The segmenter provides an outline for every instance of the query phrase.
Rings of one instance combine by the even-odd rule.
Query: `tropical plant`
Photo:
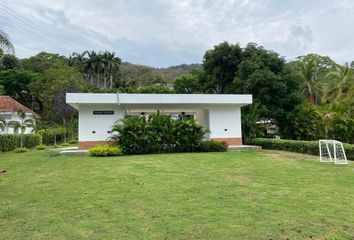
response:
[[[261,130],[257,124],[257,121],[261,120],[261,118],[259,114],[260,103],[258,102],[243,108],[242,119],[242,124],[243,142],[247,144],[251,142],[253,138],[260,137],[263,135],[263,131]]]
[[[15,50],[13,45],[10,40],[9,37],[4,31],[0,30],[0,48],[3,52],[7,52],[13,54],[15,54]]]
[[[23,145],[23,135],[27,128],[34,128],[35,126],[35,124],[33,120],[32,119],[28,119],[26,118],[26,114],[25,112],[21,110],[17,110],[16,112],[18,115],[20,119],[20,121],[9,121],[8,124],[10,126],[14,129],[14,133],[20,133],[21,135],[21,144],[20,146],[22,149]]]
[[[318,75],[317,62],[315,58],[311,58],[308,62],[305,62],[301,64],[300,74],[302,82],[302,94],[307,98],[309,102],[313,104],[317,104],[319,102],[321,93],[321,89],[319,80]]]
[[[7,122],[2,118],[0,118],[0,128],[1,132],[4,132],[6,128],[7,124]]]
[[[181,119],[175,119],[167,115],[162,115],[158,112],[158,113],[147,116],[132,117],[119,122],[114,125],[112,129],[113,133],[111,140],[116,142],[121,146],[124,153],[129,154],[142,154],[168,152],[187,152],[198,151],[199,148],[205,133],[204,129],[192,119],[187,120]]]
[[[324,89],[325,93],[322,99],[325,102],[339,101],[348,98],[348,95],[353,93],[350,93],[351,88],[353,88],[354,84],[354,72],[350,67],[349,63],[347,63],[343,65],[335,65],[335,66],[334,70],[329,72],[326,76],[327,77],[329,81],[325,84],[325,88]]]

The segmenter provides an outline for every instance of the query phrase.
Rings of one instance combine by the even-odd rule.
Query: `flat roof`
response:
[[[76,108],[81,104],[110,104],[133,105],[145,105],[150,104],[159,105],[187,105],[191,104],[206,105],[247,105],[252,103],[252,95],[248,94],[152,94],[118,93],[66,93],[66,103]]]

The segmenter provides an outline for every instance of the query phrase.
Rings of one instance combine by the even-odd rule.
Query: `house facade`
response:
[[[147,115],[151,113],[156,113],[157,109],[162,114],[166,114],[178,117],[184,116],[193,118],[200,124],[209,130],[205,137],[211,139],[225,141],[230,145],[242,145],[241,116],[241,107],[252,103],[252,95],[206,94],[133,94],[119,93],[115,94],[89,93],[66,93],[66,102],[79,111],[79,149],[87,149],[96,145],[105,143],[111,135],[110,129],[117,120],[123,119],[132,116]]]
[[[26,113],[26,119],[31,119],[35,122],[38,117],[39,119],[39,115],[30,109],[8,96],[0,96],[0,119],[2,119],[7,123],[14,121],[21,122],[22,120],[17,111],[20,110]],[[6,124],[4,131],[0,131],[0,133],[10,134],[14,134],[14,129],[10,125]],[[32,133],[33,129],[34,128],[28,127],[27,126],[24,133],[27,134]]]

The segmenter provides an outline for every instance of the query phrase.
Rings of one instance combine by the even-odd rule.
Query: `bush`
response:
[[[65,147],[71,145],[68,143],[64,143],[60,144],[61,147]]]
[[[258,145],[265,149],[281,150],[308,154],[315,155],[319,155],[319,150],[318,141],[306,141],[294,140],[272,139],[260,138],[253,139],[253,145]],[[348,159],[354,160],[354,145],[352,144],[348,144],[344,143],[343,145]]]
[[[170,116],[164,115],[160,115],[158,111],[157,114],[154,114],[147,117],[144,116],[134,117],[123,120],[123,124],[117,123],[112,129],[114,133],[110,140],[116,141],[121,146],[124,153],[127,154],[146,154],[155,153],[178,152],[189,152],[198,151],[205,132],[202,126],[198,125],[193,119],[187,120],[175,119]]]
[[[21,134],[0,134],[0,152],[12,151],[13,150],[21,146],[21,138],[22,136],[23,146],[25,148],[33,148],[39,145],[40,143],[40,138],[41,138],[39,134],[23,134],[21,137]]]
[[[70,139],[69,144],[76,144],[77,142],[77,140],[71,140]]]
[[[12,151],[15,153],[22,153],[27,152],[30,150],[27,148],[16,148]]]
[[[110,145],[106,144],[108,145],[99,145],[89,149],[89,155],[92,156],[100,157],[111,156],[119,156],[123,154],[122,151],[122,149],[118,146]]]
[[[67,130],[63,127],[54,127],[56,128],[52,128],[42,129],[37,132],[42,136],[42,144],[51,145],[55,145],[64,141],[67,133]]]
[[[207,141],[203,141],[200,146],[200,151],[203,152],[226,152],[228,148],[228,144],[226,142],[222,141],[209,140]]]
[[[37,148],[37,150],[43,150],[47,149],[47,146],[45,145],[38,145]]]

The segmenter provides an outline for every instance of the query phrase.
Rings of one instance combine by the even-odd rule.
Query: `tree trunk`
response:
[[[114,87],[113,86],[113,77],[111,72],[110,77],[110,88]]]
[[[97,74],[97,86],[100,87],[100,74],[98,69]]]
[[[20,145],[21,148],[23,148],[23,134],[21,134]]]

